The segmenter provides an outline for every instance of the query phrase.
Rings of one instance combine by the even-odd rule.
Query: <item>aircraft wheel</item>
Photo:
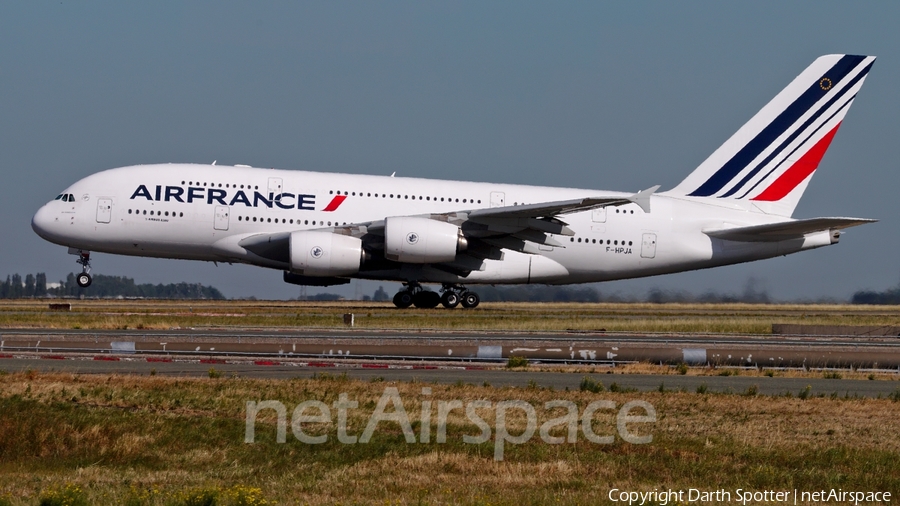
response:
[[[430,309],[435,307],[441,302],[441,298],[438,293],[426,290],[423,290],[416,293],[413,297],[413,304],[418,308]]]
[[[473,292],[465,292],[462,296],[461,304],[465,308],[474,308],[478,306],[480,302],[480,298],[477,293]]]
[[[83,288],[86,288],[90,286],[92,282],[92,277],[87,273],[81,273],[76,277],[76,281],[79,286]]]
[[[413,301],[413,295],[407,290],[402,290],[393,297],[393,301],[394,305],[398,308],[407,308],[412,305]]]
[[[453,291],[445,291],[441,297],[441,303],[445,308],[452,309],[456,307],[460,303],[461,299],[460,295]]]

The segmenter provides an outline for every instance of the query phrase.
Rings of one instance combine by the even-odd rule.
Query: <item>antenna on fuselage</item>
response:
[[[391,172],[393,173],[389,176],[393,178],[395,176],[396,172],[397,171],[393,172]]]
[[[211,165],[214,166],[216,165],[217,160],[214,160]]]

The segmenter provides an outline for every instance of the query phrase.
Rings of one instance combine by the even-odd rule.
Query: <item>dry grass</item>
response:
[[[529,366],[529,370],[537,372],[564,372],[577,374],[626,375],[681,375],[702,377],[719,376],[738,376],[754,378],[772,377],[785,378],[801,378],[857,380],[881,380],[896,381],[900,380],[900,375],[894,370],[867,370],[845,369],[833,370],[792,368],[720,367],[697,367],[675,366],[642,362],[618,364],[614,367],[585,365],[550,365],[544,364]],[[682,372],[681,367],[686,367]]]
[[[352,381],[338,375],[288,380],[208,379],[123,376],[86,376],[27,372],[0,376],[0,497],[8,494],[14,504],[33,504],[41,491],[73,482],[81,488],[93,504],[116,504],[142,497],[136,504],[165,504],[181,492],[206,488],[258,487],[265,498],[283,504],[593,504],[604,501],[611,487],[639,490],[674,488],[829,489],[900,490],[900,416],[900,403],[885,399],[838,399],[671,393],[556,392],[552,390]],[[331,405],[341,392],[358,401],[360,408],[349,412],[350,434],[360,434],[385,387],[397,388],[413,421],[417,418],[422,399],[438,400],[523,400],[538,408],[539,423],[559,414],[542,410],[545,401],[565,398],[583,408],[596,399],[613,400],[617,406],[635,398],[649,402],[657,409],[658,421],[647,428],[654,442],[644,445],[631,445],[618,438],[612,446],[588,443],[580,432],[577,444],[549,445],[536,437],[524,445],[507,445],[506,461],[493,461],[493,443],[463,445],[462,434],[478,434],[477,428],[458,411],[448,418],[448,443],[435,444],[436,427],[431,428],[431,444],[406,444],[397,424],[382,423],[369,444],[343,445],[335,441],[334,424],[319,425],[317,431],[331,435],[325,445],[304,445],[288,434],[288,443],[275,443],[274,411],[260,413],[256,444],[243,444],[245,402],[277,399],[291,409],[303,400],[317,399]],[[615,435],[614,412],[598,412],[596,432]],[[513,416],[511,426],[522,428],[523,416]]]
[[[388,303],[336,302],[332,303],[227,301],[73,301],[73,312],[49,312],[46,301],[0,301],[0,328],[26,327],[68,329],[160,329],[197,327],[294,328],[343,328],[342,315],[349,312],[356,314],[356,327],[371,329],[425,329],[501,331],[567,331],[692,332],[758,334],[770,333],[772,323],[794,323],[826,325],[866,325],[881,326],[900,325],[900,307],[835,305],[665,304],[580,304],[486,303],[474,310],[398,310]]]

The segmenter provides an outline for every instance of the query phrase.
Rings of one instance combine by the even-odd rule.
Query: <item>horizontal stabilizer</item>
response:
[[[817,218],[789,221],[760,225],[703,231],[706,235],[720,239],[726,240],[748,242],[774,242],[801,238],[809,234],[818,232],[839,230],[868,223],[872,223],[879,220],[856,218],[824,218]]]

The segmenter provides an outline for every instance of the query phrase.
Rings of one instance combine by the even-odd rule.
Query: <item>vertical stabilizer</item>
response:
[[[844,55],[826,55],[818,58],[676,187],[668,193],[691,196],[750,201],[763,212],[785,216],[791,215],[875,60],[874,56]]]

